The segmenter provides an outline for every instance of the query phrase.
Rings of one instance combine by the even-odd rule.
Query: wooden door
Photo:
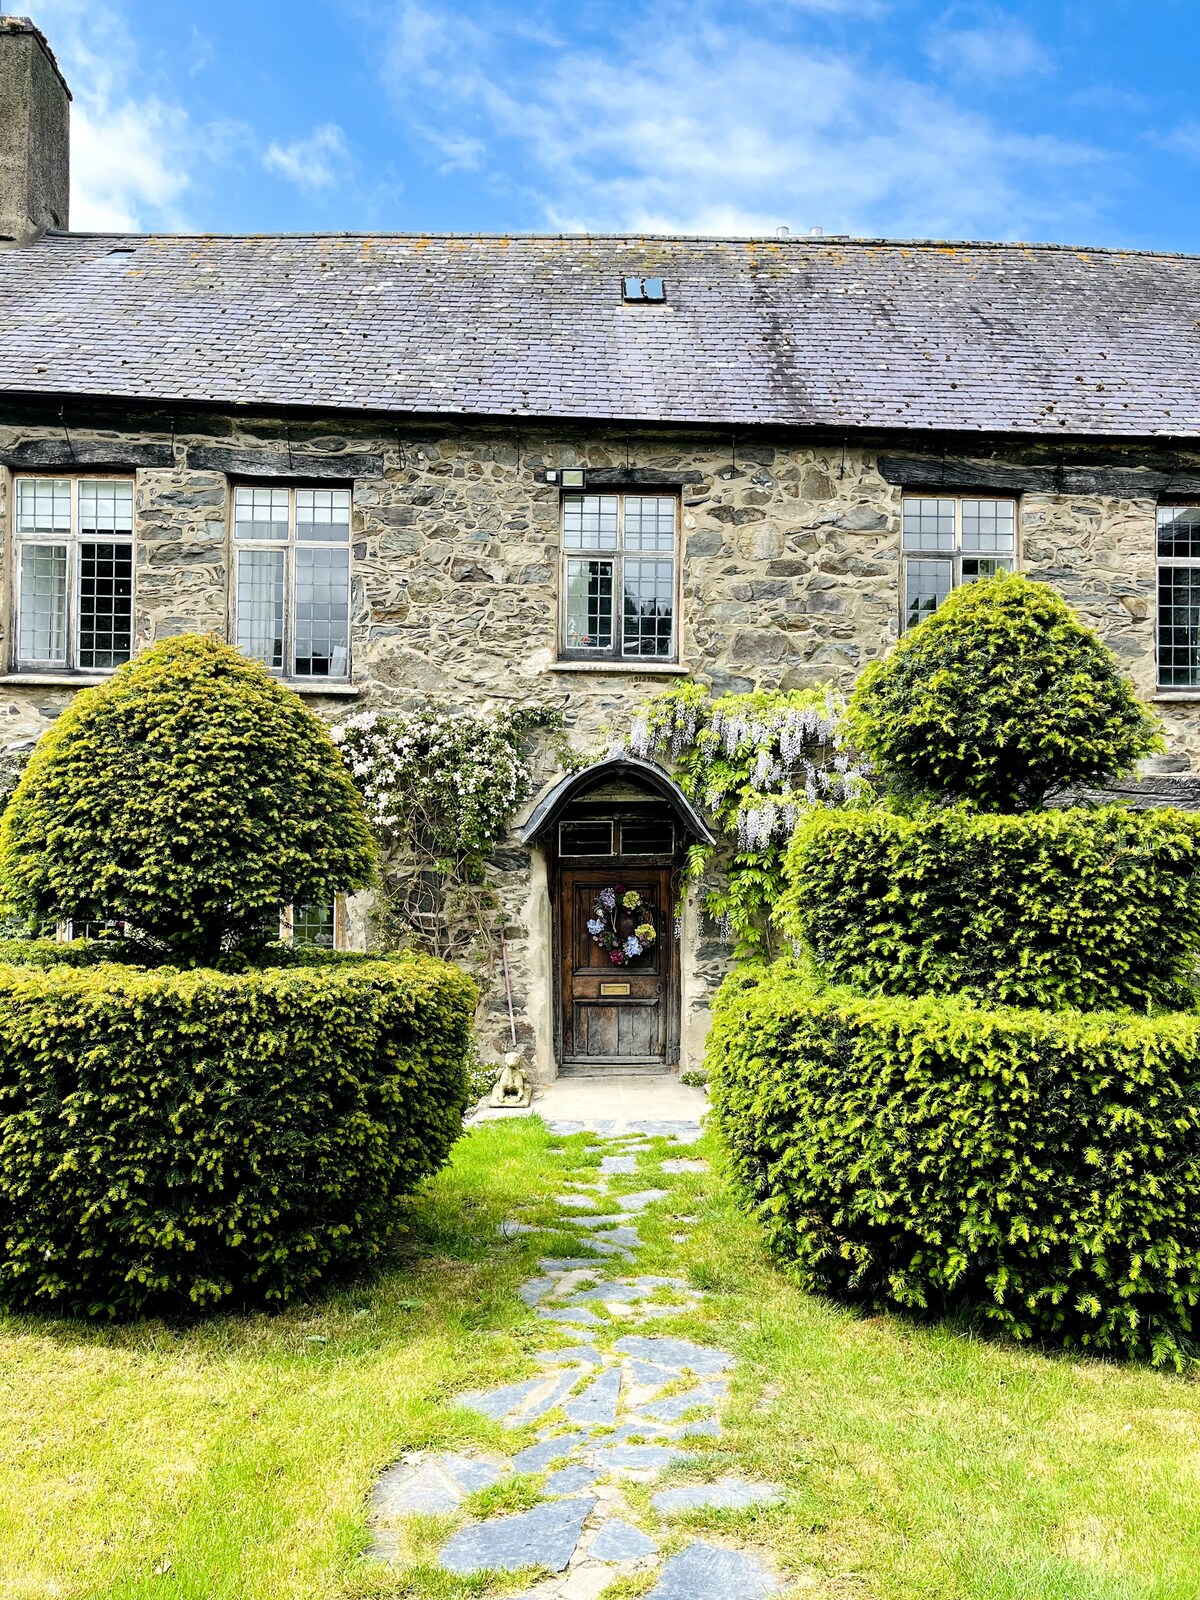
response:
[[[615,863],[607,868],[561,868],[558,899],[563,1063],[603,1065],[666,1063],[673,1029],[669,1026],[674,998],[674,944],[670,868],[638,867]],[[635,910],[615,907],[615,928],[623,940],[639,925],[652,924],[656,935],[641,953],[618,965],[590,933],[587,922],[595,917],[598,897],[606,887],[638,892],[642,903]]]

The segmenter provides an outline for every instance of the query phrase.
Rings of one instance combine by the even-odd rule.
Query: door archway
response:
[[[711,832],[667,773],[636,758],[617,755],[561,780],[538,801],[520,834],[525,843],[539,842],[547,852],[553,919],[555,991],[555,1055],[562,1070],[662,1070],[678,1063],[680,1034],[680,969],[676,911],[684,852],[691,842],[713,843]]]

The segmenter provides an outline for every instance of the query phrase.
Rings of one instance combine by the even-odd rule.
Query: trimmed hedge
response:
[[[316,955],[303,964],[241,974],[108,964],[77,968],[72,946],[58,946],[50,965],[0,966],[0,1298],[13,1306],[96,1316],[211,1308],[229,1300],[282,1303],[335,1269],[359,1268],[378,1257],[398,1224],[397,1200],[443,1163],[460,1130],[466,1099],[466,1054],[477,991],[456,969],[426,957],[330,962]]]
[[[871,999],[819,986],[784,964],[735,974],[719,991],[707,1056],[715,1122],[775,1251],[791,1261],[804,1289],[849,1297],[875,1309],[976,1310],[1014,1338],[1049,1337],[1068,1346],[1180,1365],[1194,1344],[1200,1288],[1200,1017],[976,1009],[951,1000]]]
[[[1190,981],[1200,956],[1200,818],[1169,809],[1137,813],[1111,806],[1013,815],[979,814],[957,807],[909,818],[884,812],[815,810],[800,824],[785,861],[788,884],[775,914],[783,931],[808,946],[830,980],[890,994],[958,993],[990,1003],[1095,1008],[1191,1005]]]
[[[962,585],[859,678],[848,707],[852,740],[873,762],[879,779],[898,794],[968,799],[984,810],[1013,811],[1040,805],[1047,795],[1081,783],[1098,783],[1131,770],[1138,758],[1164,747],[1157,720],[1139,701],[1112,652],[1051,587],[1011,574]]]

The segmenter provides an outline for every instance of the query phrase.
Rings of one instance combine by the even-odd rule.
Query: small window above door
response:
[[[624,819],[620,826],[620,853],[624,856],[667,856],[673,854],[675,847],[675,836],[673,824],[665,819],[648,818],[644,819]]]
[[[568,858],[607,856],[614,854],[614,826],[611,820],[579,820],[561,822],[559,828],[559,855]]]
[[[617,856],[641,858],[673,856],[677,838],[673,823],[665,817],[581,818],[562,821],[559,825],[559,855],[566,860]]]

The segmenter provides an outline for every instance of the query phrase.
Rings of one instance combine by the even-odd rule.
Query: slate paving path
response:
[[[618,1257],[636,1264],[643,1215],[672,1192],[664,1188],[607,1194],[608,1181],[636,1175],[638,1145],[622,1140],[616,1152],[602,1156],[600,1179],[588,1192],[559,1195],[560,1220],[542,1230],[513,1218],[497,1230],[505,1238],[532,1232],[574,1235],[589,1254],[546,1257],[517,1293],[547,1331],[582,1340],[538,1353],[538,1376],[456,1397],[456,1403],[512,1430],[538,1426],[536,1442],[501,1453],[417,1452],[383,1473],[371,1501],[376,1555],[386,1560],[396,1545],[395,1523],[406,1516],[458,1512],[470,1493],[502,1483],[510,1473],[543,1473],[539,1502],[531,1509],[470,1522],[446,1541],[437,1559],[445,1571],[465,1575],[540,1567],[551,1573],[514,1600],[598,1600],[615,1580],[634,1572],[654,1575],[648,1600],[758,1600],[781,1591],[766,1554],[698,1538],[680,1545],[671,1518],[710,1508],[740,1510],[778,1503],[779,1487],[727,1475],[715,1482],[673,1484],[650,1495],[650,1528],[638,1526],[622,1491],[623,1482],[653,1483],[668,1466],[689,1465],[696,1457],[687,1446],[721,1434],[720,1414],[735,1359],[725,1351],[653,1330],[654,1321],[693,1310],[703,1296],[678,1277],[644,1274],[607,1278]],[[636,1131],[690,1143],[697,1130],[686,1124],[647,1123]],[[663,1172],[704,1171],[703,1161],[674,1159],[658,1163]],[[660,1544],[666,1536],[675,1550],[664,1559]],[[554,1132],[575,1132],[574,1126],[550,1124]],[[620,1333],[606,1349],[604,1333]]]

